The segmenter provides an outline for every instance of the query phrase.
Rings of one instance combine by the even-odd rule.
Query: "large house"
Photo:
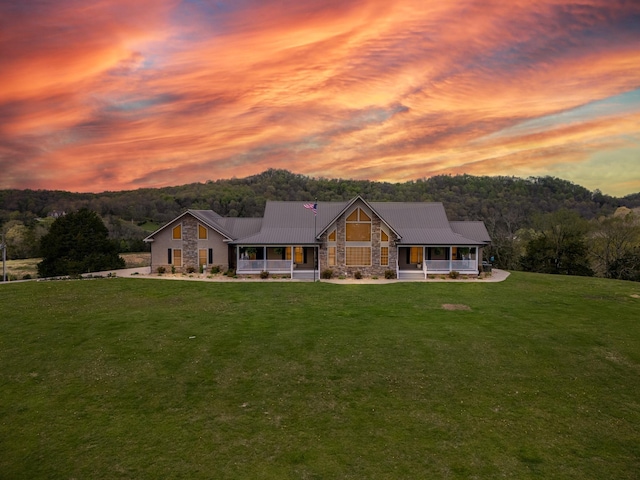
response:
[[[410,202],[369,202],[358,196],[348,201],[322,202],[312,205],[296,202],[267,202],[263,218],[225,218],[210,210],[188,210],[147,237],[144,241],[151,242],[151,269],[156,272],[159,267],[180,272],[214,266],[235,269],[237,274],[257,274],[264,271],[274,274],[289,274],[293,278],[316,279],[324,270],[331,269],[335,275],[353,276],[358,272],[363,276],[384,276],[389,269],[400,279],[426,279],[428,274],[445,274],[456,271],[462,274],[477,274],[482,257],[482,248],[490,244],[490,238],[483,222],[477,221],[452,222],[448,220],[442,203]]]

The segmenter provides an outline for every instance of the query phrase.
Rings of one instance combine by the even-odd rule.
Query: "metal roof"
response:
[[[316,234],[326,227],[344,207],[348,202],[318,202],[316,217],[310,209],[306,209],[303,202],[287,202],[267,201],[261,230],[251,235],[238,237],[233,243],[239,244],[256,245],[268,244],[272,245],[309,244],[316,244]]]
[[[218,231],[234,244],[251,245],[306,245],[317,244],[317,237],[327,229],[351,206],[359,199],[370,208],[400,237],[397,243],[405,245],[477,245],[490,243],[490,238],[483,222],[449,222],[443,204],[439,202],[367,202],[359,196],[349,201],[331,202],[317,202],[317,216],[301,202],[285,202],[267,201],[263,218],[237,218],[223,217],[210,210],[189,210],[183,214],[190,213],[199,220]]]
[[[450,224],[453,231],[467,238],[473,239],[479,242],[486,243],[491,243],[491,239],[483,221],[452,221]]]

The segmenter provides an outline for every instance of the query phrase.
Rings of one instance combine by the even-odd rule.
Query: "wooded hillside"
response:
[[[112,237],[120,240],[123,252],[145,248],[140,240],[152,230],[188,209],[212,209],[224,216],[256,217],[263,215],[266,200],[295,201],[306,202],[316,198],[320,201],[345,200],[360,195],[368,201],[435,201],[443,203],[451,220],[483,220],[492,236],[497,263],[514,269],[522,252],[515,247],[516,233],[535,228],[539,216],[563,210],[572,211],[586,221],[611,215],[621,206],[632,208],[640,206],[640,193],[620,198],[612,197],[554,177],[533,177],[525,179],[516,177],[440,176],[402,183],[394,183],[354,180],[313,178],[282,170],[270,169],[258,175],[240,179],[228,179],[170,187],[91,194],[44,190],[0,190],[0,227],[4,233],[17,227],[20,235],[33,237],[33,245],[47,231],[47,216],[87,208],[96,212],[104,219]],[[25,256],[36,253],[32,250],[19,253]]]

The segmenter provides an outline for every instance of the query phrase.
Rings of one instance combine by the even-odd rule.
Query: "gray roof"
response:
[[[349,201],[331,202],[318,202],[316,217],[310,209],[304,208],[304,202],[277,202],[267,201],[263,218],[235,218],[223,217],[210,210],[189,210],[183,214],[190,213],[199,220],[218,231],[234,244],[251,245],[308,245],[317,244],[317,237],[333,224],[341,214],[358,200],[370,207],[392,230],[400,236],[398,243],[405,245],[481,245],[491,241],[483,222],[449,222],[443,204],[438,202],[367,202],[359,196]],[[154,237],[155,232],[146,238]]]
[[[398,244],[415,245],[434,245],[469,244],[473,245],[481,243],[472,237],[468,237],[461,231],[453,230],[447,217],[443,204],[439,202],[372,202],[371,206],[402,236]]]
[[[267,201],[261,229],[255,234],[237,238],[233,243],[248,245],[264,245],[317,244],[316,235],[331,223],[348,202],[318,202],[317,216],[309,209],[304,208],[304,202],[278,202]]]
[[[450,224],[453,231],[467,238],[473,239],[479,242],[486,243],[491,243],[491,239],[483,221],[452,221]]]
[[[222,223],[225,219],[215,212],[211,210],[189,210],[184,213],[190,213],[197,219],[219,232],[229,239],[232,239],[233,237],[232,233],[225,228]]]

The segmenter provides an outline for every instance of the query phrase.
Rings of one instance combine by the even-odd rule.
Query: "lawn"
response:
[[[2,323],[0,347],[0,478],[368,479],[477,478],[633,479],[640,470],[640,284],[599,279],[514,273],[503,283],[400,283],[377,285],[340,285],[324,283],[231,282],[223,283],[125,278],[0,284]]]

